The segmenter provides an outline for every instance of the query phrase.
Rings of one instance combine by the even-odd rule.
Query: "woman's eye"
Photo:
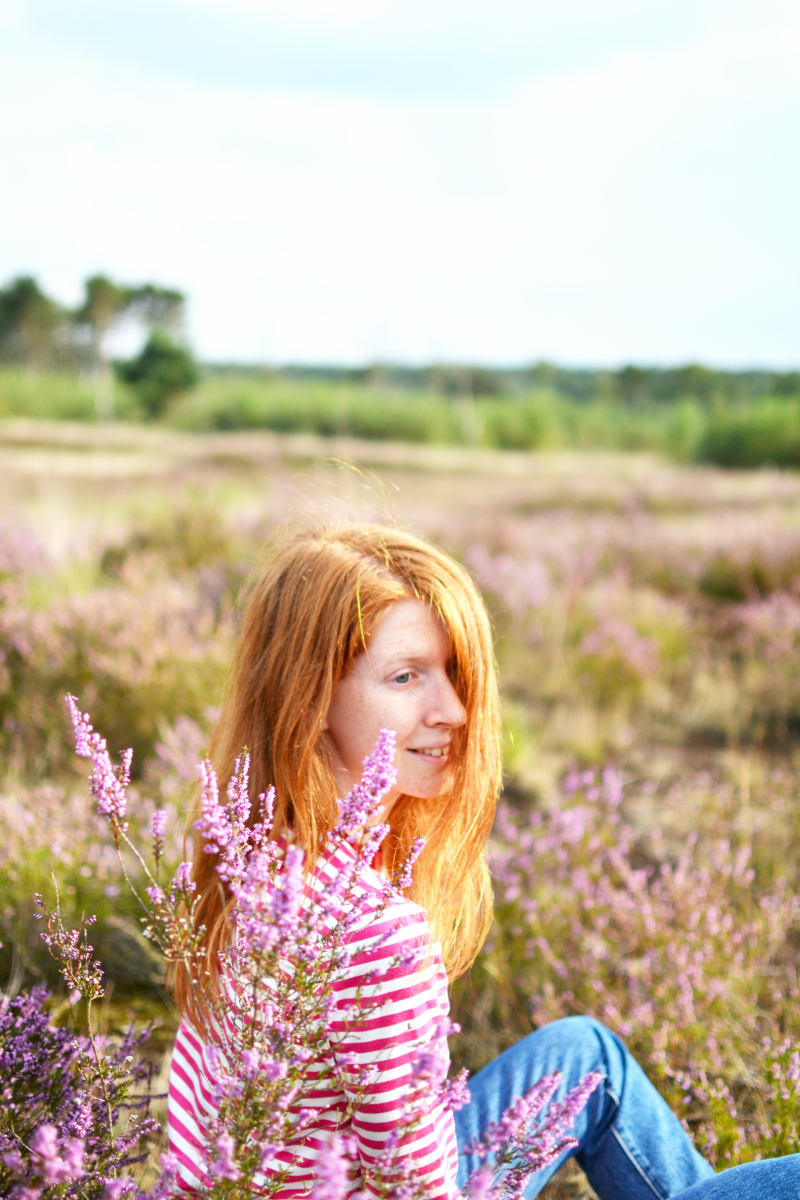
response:
[[[404,683],[408,682],[411,678],[411,671],[406,671],[401,673],[394,677],[394,682],[400,683]]]

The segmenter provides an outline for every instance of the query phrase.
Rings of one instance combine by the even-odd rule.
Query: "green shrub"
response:
[[[178,429],[195,432],[260,429],[284,432],[436,444],[478,444],[501,449],[532,450],[568,447],[657,453],[681,462],[698,461],[739,468],[800,466],[800,398],[780,395],[753,400],[746,406],[717,410],[688,394],[673,402],[649,400],[629,406],[602,393],[576,399],[544,388],[517,394],[446,395],[435,391],[391,391],[353,380],[292,379],[282,375],[212,374],[197,382],[197,370],[188,353],[157,332],[134,361],[119,366],[111,411],[115,417],[129,420],[156,419]],[[99,402],[94,382],[71,376],[0,369],[0,417],[21,417],[96,421]]]
[[[483,441],[493,447],[525,450],[538,449],[548,445],[557,445],[564,441],[563,423],[559,416],[562,405],[552,393],[538,392],[529,396],[512,399],[508,398],[485,401],[480,404],[479,412],[483,427]]]
[[[369,439],[387,438],[415,442],[444,442],[461,440],[452,405],[446,399],[431,395],[396,395],[353,385],[320,382],[297,383],[279,379],[249,379],[233,375],[208,379],[197,389],[172,405],[167,418],[170,424],[181,429],[197,431],[267,428],[279,432],[301,432],[329,436],[351,436]]]
[[[116,364],[116,370],[120,379],[132,386],[146,416],[152,419],[160,415],[171,398],[193,387],[199,380],[199,371],[190,353],[184,348],[178,345],[164,332],[157,330],[152,332],[141,352],[134,359]]]
[[[800,404],[799,400],[769,399],[749,407],[721,413],[711,417],[697,448],[697,460],[733,468],[751,468],[769,465],[780,467],[800,467]]]

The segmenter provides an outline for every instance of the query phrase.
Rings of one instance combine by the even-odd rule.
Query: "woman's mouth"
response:
[[[448,760],[449,754],[449,746],[439,746],[436,747],[410,748],[410,752],[424,761],[439,765],[443,764]]]

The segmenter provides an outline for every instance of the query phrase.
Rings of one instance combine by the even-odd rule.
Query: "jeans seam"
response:
[[[612,1124],[610,1131],[613,1135],[624,1152],[639,1174],[656,1197],[660,1200],[667,1200],[666,1193],[661,1192],[645,1172],[634,1156],[631,1150],[628,1148],[616,1127]]]

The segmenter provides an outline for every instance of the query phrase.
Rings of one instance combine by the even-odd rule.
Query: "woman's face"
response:
[[[373,631],[366,650],[358,656],[335,689],[323,728],[331,754],[340,796],[344,796],[361,778],[364,758],[374,750],[381,728],[392,728],[397,734],[396,770],[398,783],[385,799],[384,817],[395,798],[401,794],[430,799],[444,791],[456,730],[465,723],[466,713],[446,672],[449,653],[448,638],[438,617],[423,603],[413,598],[395,603]]]

